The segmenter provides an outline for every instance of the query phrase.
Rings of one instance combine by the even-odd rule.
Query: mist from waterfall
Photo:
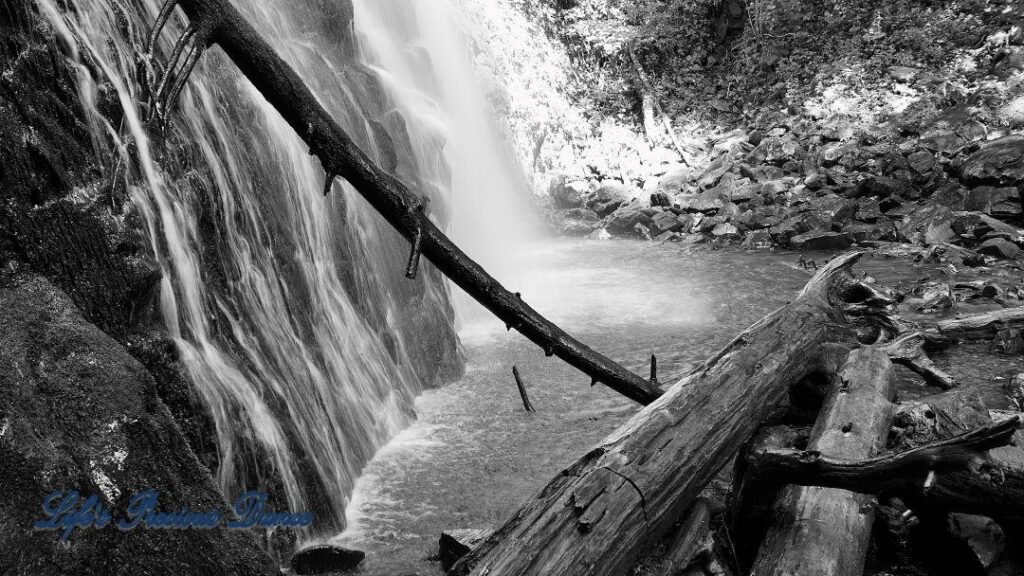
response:
[[[215,421],[218,449],[217,477],[229,498],[257,487],[285,493],[290,509],[316,511],[318,533],[340,528],[355,478],[375,450],[411,421],[411,400],[424,388],[458,373],[460,360],[449,284],[426,262],[415,282],[403,278],[409,245],[340,179],[324,199],[323,170],[291,128],[217,49],[207,50],[170,118],[166,145],[155,144],[145,122],[145,91],[138,73],[145,39],[162,3],[157,0],[74,0],[66,13],[57,0],[39,0],[39,5],[67,46],[78,73],[81,102],[89,117],[98,148],[116,146],[108,176],[124,181],[132,198],[125,218],[142,217],[152,252],[162,272],[161,309],[165,326],[177,345],[182,364]],[[517,177],[503,159],[447,0],[356,0],[354,37],[345,0],[251,1],[235,3],[298,72],[361,148],[430,202],[430,217],[447,229],[471,256],[495,269],[518,236]],[[155,60],[166,60],[184,26],[177,16],[160,37]],[[112,100],[124,112],[116,121],[103,112]]]

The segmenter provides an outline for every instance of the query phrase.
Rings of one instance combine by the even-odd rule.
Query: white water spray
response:
[[[410,422],[411,399],[458,360],[449,289],[436,270],[426,264],[414,283],[402,275],[408,245],[345,184],[336,185],[329,199],[322,198],[323,171],[294,132],[219,52],[210,49],[188,82],[168,131],[170,152],[152,142],[141,116],[142,104],[136,72],[142,46],[161,4],[156,0],[76,0],[74,13],[63,13],[55,0],[38,0],[44,12],[70,48],[78,70],[81,99],[100,143],[113,140],[123,165],[135,167],[122,174],[149,233],[152,251],[163,272],[161,304],[165,325],[178,346],[184,366],[214,418],[218,436],[219,480],[229,497],[260,487],[285,490],[290,509],[317,511],[321,529],[338,529],[356,476],[375,450]],[[494,268],[516,236],[516,177],[502,160],[445,0],[357,0],[354,10],[359,51],[345,45],[348,30],[333,27],[346,21],[344,0],[304,0],[292,3],[258,0],[236,4],[296,70],[361,147],[382,164],[394,163],[394,172],[412,189],[431,198],[431,217],[450,228],[466,252]],[[117,126],[101,114],[97,103],[109,87],[125,113]],[[182,27],[180,22],[170,25],[159,42],[157,58],[166,57]]]

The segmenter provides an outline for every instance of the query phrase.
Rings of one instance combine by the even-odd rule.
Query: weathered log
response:
[[[410,242],[418,243],[420,251],[445,275],[511,328],[516,329],[550,355],[555,355],[599,382],[642,404],[648,404],[662,395],[659,388],[576,340],[537,312],[519,297],[506,289],[461,250],[431,222],[424,209],[425,199],[410,192],[398,179],[382,170],[362,151],[332,118],[299,76],[227,0],[169,0],[168,6],[179,5],[190,19],[196,53],[210,45],[218,45],[256,88],[309,146],[311,154],[318,157],[327,174],[345,178],[376,211]]]
[[[806,445],[810,429],[800,429],[781,424],[763,427],[735,460],[732,489],[728,508],[730,529],[733,535],[733,549],[742,574],[748,573],[769,524],[770,513],[774,503],[774,497],[781,487],[780,483],[758,472],[750,463],[755,460],[750,455],[769,451],[791,449],[798,444]]]
[[[939,332],[944,336],[966,340],[991,338],[1000,330],[1011,328],[1016,329],[1024,328],[1024,307],[1017,307],[940,321],[937,325]]]
[[[1019,426],[1019,416],[1014,416],[950,438],[926,444],[904,452],[863,460],[850,460],[829,457],[816,450],[772,449],[751,452],[748,456],[749,463],[758,473],[779,482],[809,486],[830,487],[870,494],[878,493],[895,488],[898,494],[901,485],[924,485],[928,480],[929,474],[968,470],[978,472],[984,465],[987,450],[1009,445]]]
[[[752,575],[860,576],[863,572],[874,518],[874,496],[834,488],[787,486],[780,493],[776,501],[774,524],[768,529],[751,571]],[[836,458],[860,458],[873,456],[883,450],[895,410],[892,402],[895,391],[893,365],[884,349],[863,347],[852,351],[823,407],[810,437],[809,450]]]
[[[874,288],[855,278],[848,270],[862,253],[851,253],[837,257],[819,271],[795,300],[761,320],[676,384],[574,464],[555,477],[540,493],[526,503],[512,518],[453,568],[453,574],[488,574],[492,576],[536,574],[555,576],[571,574],[618,575],[627,571],[644,547],[665,531],[694,502],[702,488],[758,428],[763,420],[787,397],[789,385],[824,367],[826,343],[856,344],[858,335],[873,341],[888,324],[882,316],[892,313],[894,303]]]
[[[938,368],[925,353],[924,348],[926,341],[925,335],[920,332],[910,332],[899,337],[886,345],[882,348],[889,356],[892,361],[907,367],[924,378],[927,383],[945,390],[951,389],[957,385],[955,378]]]
[[[986,516],[999,522],[1004,528],[1024,526],[1024,450],[1017,446],[1006,445],[990,449],[987,458],[977,470],[955,470],[937,473],[926,490],[920,479],[889,488],[912,508],[928,508]],[[971,428],[991,426],[992,420],[980,397],[971,389],[955,390],[929,397],[902,407],[897,412],[896,421],[906,428],[914,430],[916,439],[912,442],[901,442],[904,446],[937,439],[942,440]],[[1014,421],[1018,416],[1013,415],[999,424]]]

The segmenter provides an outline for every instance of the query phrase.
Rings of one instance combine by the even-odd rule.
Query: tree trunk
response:
[[[832,488],[787,486],[780,493],[776,503],[775,523],[769,528],[754,564],[751,575],[861,576],[865,563],[874,515],[873,496]],[[875,456],[884,446],[895,410],[892,401],[895,392],[893,368],[886,351],[865,346],[851,352],[833,389],[825,403],[812,433],[808,448],[826,456],[855,459]]]
[[[821,269],[795,300],[758,322],[555,478],[505,524],[453,568],[452,573],[496,576],[538,574],[549,576],[589,574],[616,576],[627,572],[640,552],[693,504],[700,491],[754,433],[771,411],[786,398],[789,385],[816,371],[831,373],[832,347],[827,343],[855,344],[859,337],[873,341],[891,324],[892,300],[849,273],[860,252],[839,256]]]

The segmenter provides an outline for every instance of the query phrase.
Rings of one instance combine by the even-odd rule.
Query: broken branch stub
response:
[[[657,386],[591,349],[552,323],[506,289],[470,258],[417,209],[423,203],[397,179],[379,168],[351,139],[326,111],[301,78],[227,0],[169,0],[168,6],[180,5],[197,32],[194,41],[197,51],[211,44],[219,46],[256,88],[309,146],[311,153],[319,158],[326,173],[344,178],[400,233],[412,243],[419,237],[421,251],[441,272],[505,323],[514,327],[548,354],[557,356],[597,381],[646,406],[663,394]],[[153,33],[155,38],[170,12],[164,9]],[[415,243],[408,270],[414,272],[413,265],[417,261]]]
[[[864,493],[879,493],[890,489],[899,495],[902,485],[917,485],[922,487],[931,472],[946,473],[957,471],[977,472],[984,464],[987,451],[1009,444],[1019,425],[1019,418],[1015,416],[1000,422],[986,425],[954,437],[927,444],[904,452],[871,459],[857,460],[832,458],[813,450],[775,449],[749,453],[748,462],[759,474],[781,483],[838,488]]]

